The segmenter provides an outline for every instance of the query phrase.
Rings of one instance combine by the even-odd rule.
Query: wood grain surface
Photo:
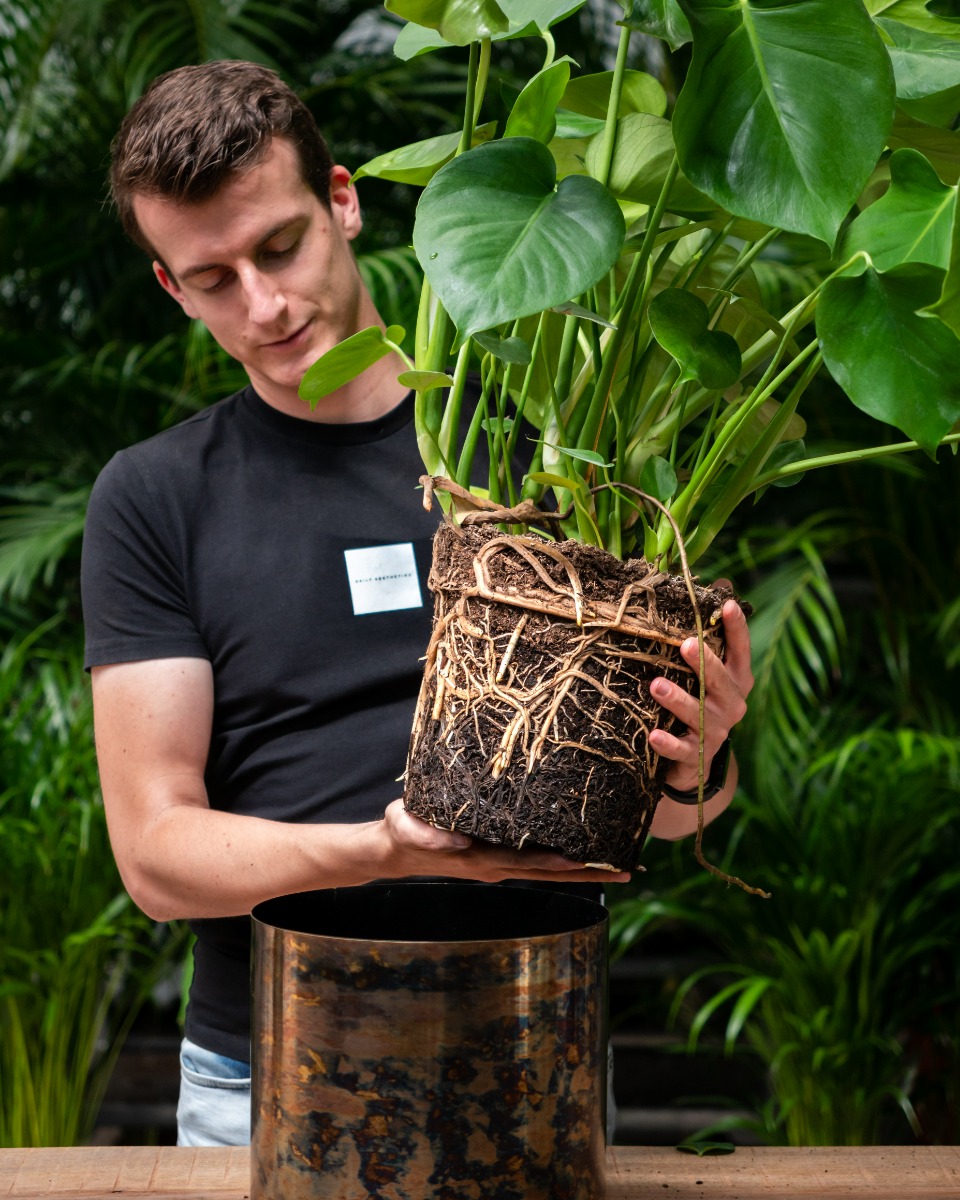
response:
[[[667,1148],[624,1147],[607,1150],[607,1200],[830,1200],[858,1197],[871,1200],[960,1200],[960,1147],[897,1147],[781,1149],[740,1147],[733,1155],[698,1158]],[[128,1147],[0,1150],[0,1196],[8,1200],[46,1200],[53,1197],[74,1200],[115,1200],[145,1197],[154,1200],[247,1200],[250,1194],[249,1148],[207,1149]]]

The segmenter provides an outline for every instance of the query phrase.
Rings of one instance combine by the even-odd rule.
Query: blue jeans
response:
[[[251,1083],[249,1063],[229,1058],[198,1046],[188,1039],[183,1039],[180,1052],[181,1082],[177,1116],[177,1146],[236,1146],[249,1144],[251,1117]]]

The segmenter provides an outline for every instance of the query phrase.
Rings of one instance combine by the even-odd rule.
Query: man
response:
[[[184,1046],[178,1138],[182,1144],[235,1144],[249,1139],[249,911],[268,897],[406,876],[597,883],[621,879],[547,852],[500,849],[419,822],[396,800],[430,620],[422,601],[433,523],[420,504],[412,403],[386,358],[309,410],[296,394],[303,373],[327,348],[379,319],[350,249],[362,222],[347,170],[333,163],[308,111],[271,72],[252,64],[229,62],[184,68],[157,79],[125,119],[114,145],[111,190],[125,229],[150,256],[159,285],[244,366],[252,386],[159,436],[114,457],[100,476],[91,501],[84,546],[83,584],[98,756],[111,841],[124,883],[139,906],[156,919],[190,918],[198,939]],[[723,610],[729,648],[727,666],[708,656],[708,762],[743,712],[751,681],[746,620],[732,601]],[[696,785],[696,738],[653,734],[656,751],[675,761],[668,782],[682,790]],[[372,550],[408,573],[403,591],[361,590],[364,555]],[[656,836],[683,837],[696,827],[696,808],[664,799],[653,826]],[[656,698],[695,729],[697,702],[663,679]],[[727,805],[735,787],[735,768],[705,810],[709,820]],[[683,652],[695,664],[695,642]]]

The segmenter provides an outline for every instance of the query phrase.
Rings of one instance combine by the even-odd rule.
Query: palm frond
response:
[[[43,483],[0,490],[0,495],[19,502],[0,507],[0,598],[8,596],[15,601],[26,600],[37,580],[50,587],[63,558],[80,542],[90,489],[85,487],[62,494],[54,485]]]

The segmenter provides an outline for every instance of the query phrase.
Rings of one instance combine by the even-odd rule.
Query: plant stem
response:
[[[606,187],[608,180],[615,148],[620,105],[631,33],[630,29],[624,25],[621,29],[606,116],[606,120],[595,178]]]
[[[750,492],[758,490],[790,476],[819,468],[869,460],[924,449],[916,441],[909,441],[878,447],[874,447],[836,453],[798,461],[773,470],[759,477]],[[950,434],[941,439],[937,446],[950,446],[960,444],[960,434]]]

